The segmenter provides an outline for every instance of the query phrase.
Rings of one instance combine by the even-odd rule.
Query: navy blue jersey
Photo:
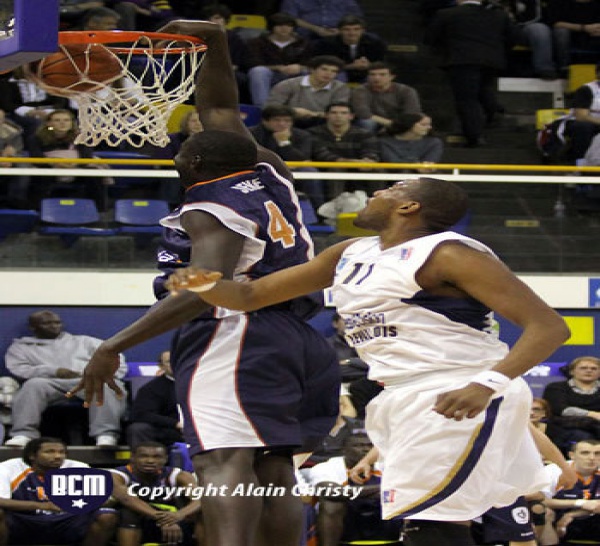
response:
[[[22,501],[49,502],[44,489],[44,477],[35,473],[32,468],[28,468],[11,481],[11,499]],[[57,512],[51,511],[37,510],[34,512],[20,512],[20,514],[35,514],[35,518],[42,518],[48,521],[60,521],[71,518],[73,515],[66,512]]]
[[[278,270],[306,262],[314,256],[312,241],[303,223],[301,209],[292,183],[277,173],[271,165],[261,162],[255,169],[212,180],[200,182],[188,188],[182,206],[175,210],[160,222],[166,227],[158,257],[159,267],[165,273],[154,282],[155,295],[160,298],[165,295],[164,281],[172,271],[189,263],[190,255],[190,241],[181,226],[181,215],[188,211],[199,210],[212,214],[226,227],[245,237],[245,243],[239,260],[234,272],[234,279],[241,282],[259,278]],[[217,310],[217,316],[227,316],[231,311]]]
[[[156,495],[156,492],[165,491],[164,495],[167,495],[166,489],[175,486],[177,476],[181,471],[181,469],[167,466],[164,466],[156,475],[152,481],[142,483],[134,473],[131,465],[127,465],[114,468],[113,472],[118,473],[125,481],[125,486],[127,487],[133,484],[139,484],[145,488],[148,487],[152,492],[145,496],[136,491],[136,497],[147,502],[151,502],[171,505],[175,505],[174,498],[164,498],[160,495]],[[149,496],[154,495],[152,499]]]
[[[554,496],[555,499],[576,500],[580,499],[587,500],[600,500],[600,471],[597,472],[586,478],[578,474],[578,479],[573,488],[559,490]]]

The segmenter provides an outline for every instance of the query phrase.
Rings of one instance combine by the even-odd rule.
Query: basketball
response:
[[[110,83],[119,77],[122,71],[122,67],[118,58],[103,46],[98,44],[71,44],[62,46],[61,51],[49,55],[38,62],[32,68],[32,72],[38,77],[41,82],[47,86],[64,89],[76,92],[93,91],[100,87],[97,83]]]

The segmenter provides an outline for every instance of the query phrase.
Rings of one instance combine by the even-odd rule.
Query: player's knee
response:
[[[103,528],[108,529],[115,529],[119,521],[119,516],[116,510],[109,510],[101,512],[97,515],[94,521]]]
[[[405,523],[404,532],[404,542],[405,546],[431,546],[435,544],[437,546],[475,546],[470,530],[468,525],[446,522],[418,520],[410,520]]]

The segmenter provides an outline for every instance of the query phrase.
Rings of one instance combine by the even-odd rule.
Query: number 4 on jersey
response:
[[[295,242],[296,232],[293,225],[288,222],[284,216],[280,208],[272,201],[266,201],[264,205],[269,216],[268,232],[272,241],[281,243],[284,248],[294,247]]]

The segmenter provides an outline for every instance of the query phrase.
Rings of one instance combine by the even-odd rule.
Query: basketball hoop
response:
[[[60,51],[25,67],[26,76],[50,94],[74,99],[78,102],[80,131],[74,143],[95,146],[103,141],[115,147],[124,142],[138,148],[147,143],[162,147],[168,144],[167,122],[173,110],[193,93],[196,75],[207,47],[198,37],[173,34],[126,31],[69,31],[59,33]]]

